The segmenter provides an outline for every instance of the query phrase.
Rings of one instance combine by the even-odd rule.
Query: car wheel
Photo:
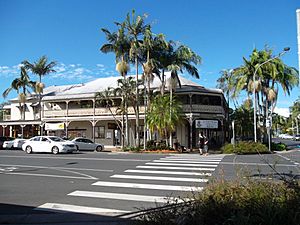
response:
[[[102,146],[97,146],[96,149],[97,152],[101,152],[103,150]]]
[[[32,147],[30,146],[26,146],[25,151],[27,154],[33,153],[32,152]]]
[[[59,152],[59,148],[56,146],[55,145],[52,149],[52,153],[54,154],[58,154]]]

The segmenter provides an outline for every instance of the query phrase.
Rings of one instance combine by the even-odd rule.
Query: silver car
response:
[[[38,152],[47,152],[55,154],[62,153],[72,153],[72,152],[77,150],[75,144],[69,141],[66,141],[59,137],[55,136],[37,136],[28,140],[22,145],[22,149],[27,153]]]
[[[16,139],[8,141],[4,141],[3,146],[4,149],[22,149],[22,145],[25,143],[26,139],[16,138]]]
[[[70,141],[73,142],[76,146],[78,151],[85,150],[95,151],[99,152],[104,150],[104,146],[103,144],[95,143],[91,140],[86,138],[79,137],[74,139]]]

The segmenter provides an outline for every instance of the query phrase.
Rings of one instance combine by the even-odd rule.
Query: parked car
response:
[[[47,152],[55,154],[62,153],[72,153],[72,152],[77,150],[75,144],[69,141],[66,141],[59,137],[55,136],[37,136],[25,141],[25,142],[22,146],[22,148],[25,152],[29,154],[33,152]]]
[[[10,137],[1,136],[0,139],[0,149],[3,149],[3,144],[5,141],[9,141],[15,139]]]
[[[293,140],[298,141],[300,140],[300,135],[295,135],[293,139]]]
[[[22,149],[22,145],[25,143],[26,139],[23,139],[17,138],[9,141],[5,141],[3,144],[3,149]]]
[[[292,135],[286,134],[281,134],[277,137],[284,139],[293,139],[294,137]]]
[[[86,138],[78,137],[79,138],[75,138],[72,140],[70,141],[73,142],[76,146],[77,150],[81,151],[82,150],[91,150],[99,152],[104,150],[104,146],[103,144],[95,143],[91,140]]]

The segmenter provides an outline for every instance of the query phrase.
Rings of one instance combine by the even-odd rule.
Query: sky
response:
[[[220,70],[235,68],[243,64],[242,57],[248,58],[254,48],[261,50],[267,45],[272,49],[275,55],[280,53],[284,47],[291,47],[290,51],[281,58],[286,65],[298,68],[298,61],[296,9],[300,8],[300,0],[209,0],[112,0],[108,1],[94,0],[0,0],[0,93],[10,86],[13,79],[20,75],[20,64],[24,59],[33,62],[45,54],[50,61],[57,61],[56,73],[47,75],[42,79],[46,86],[83,83],[102,77],[119,76],[115,68],[115,58],[113,54],[103,54],[99,49],[107,41],[101,27],[113,31],[117,29],[114,22],[121,22],[125,20],[126,14],[134,9],[138,15],[148,14],[146,22],[151,24],[155,34],[163,33],[167,40],[177,41],[188,46],[202,58],[202,64],[198,67],[200,74],[200,79],[192,79],[186,72],[182,75],[208,88],[215,88],[217,84],[216,80],[220,77]],[[281,89],[277,104],[279,111],[286,111],[300,95],[298,87],[293,89],[290,96],[284,95]],[[0,98],[0,103],[15,97],[16,93],[12,92],[6,99]],[[38,80],[37,76],[31,75],[31,80]],[[242,99],[247,96],[240,95]]]

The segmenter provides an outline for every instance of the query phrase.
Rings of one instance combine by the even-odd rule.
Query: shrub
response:
[[[257,154],[257,152],[262,153],[269,153],[268,148],[263,144],[259,142],[250,142],[242,141],[234,145],[230,144],[225,145],[223,149],[223,153],[227,153],[228,154],[232,153],[241,154]]]
[[[272,141],[271,148],[273,151],[283,151],[287,150],[287,145],[283,143],[279,142],[281,143],[273,143]]]
[[[238,181],[226,182],[218,182],[211,184],[202,192],[194,196],[194,201],[187,201],[181,204],[167,206],[163,209],[149,212],[141,216],[134,224],[143,224],[190,225],[213,225],[217,224],[232,225],[255,225],[259,224],[270,225],[299,225],[300,217],[300,187],[299,183],[293,185],[289,185],[283,182],[279,183],[248,180],[243,182]]]

